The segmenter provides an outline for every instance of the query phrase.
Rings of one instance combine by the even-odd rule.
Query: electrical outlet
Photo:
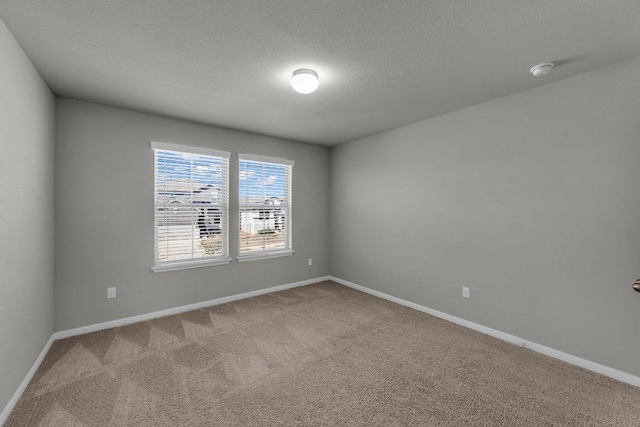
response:
[[[111,287],[107,289],[107,298],[109,299],[116,298],[116,287]]]
[[[462,296],[465,298],[470,298],[470,289],[467,287],[463,287],[462,290]]]
[[[312,262],[313,262],[311,258],[309,258],[308,261],[308,266],[312,266]]]

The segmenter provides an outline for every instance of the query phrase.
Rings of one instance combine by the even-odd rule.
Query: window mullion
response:
[[[194,168],[193,161],[194,157],[192,154],[190,157],[190,178],[189,189],[190,193],[189,197],[191,205],[193,205],[193,178]],[[195,210],[191,209],[191,257],[193,259],[195,255],[194,247],[195,239],[195,229],[194,224],[195,222],[193,217],[194,215],[194,211]],[[198,238],[200,237],[200,233],[198,233]],[[200,214],[198,211],[198,218]]]

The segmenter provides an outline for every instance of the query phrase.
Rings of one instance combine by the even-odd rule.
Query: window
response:
[[[239,256],[238,261],[292,255],[291,234],[291,215],[292,211],[291,196],[291,186],[293,161],[252,155],[239,154]]]
[[[155,157],[154,191],[155,195],[155,260],[153,270],[157,272],[227,263],[230,262],[228,244],[228,177],[230,153],[201,148],[171,144],[151,142]]]

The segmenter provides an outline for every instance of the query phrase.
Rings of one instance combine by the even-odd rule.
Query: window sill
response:
[[[231,258],[224,258],[220,259],[211,259],[199,261],[195,261],[179,262],[156,265],[151,267],[151,270],[155,273],[159,273],[164,272],[197,268],[219,265],[229,264],[231,262]]]
[[[293,250],[287,250],[285,251],[269,252],[257,254],[249,255],[238,256],[237,259],[238,262],[243,262],[257,260],[267,259],[280,257],[291,256],[295,253]]]

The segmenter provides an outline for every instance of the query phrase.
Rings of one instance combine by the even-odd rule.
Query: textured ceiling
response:
[[[228,0],[0,0],[0,15],[55,94],[184,119],[324,145],[334,145],[493,99],[640,55],[640,0],[473,0]],[[290,72],[301,67],[315,69],[320,75],[321,87],[313,95],[297,95],[289,85]],[[532,65],[553,60],[559,65],[547,77],[533,78],[528,71]]]

